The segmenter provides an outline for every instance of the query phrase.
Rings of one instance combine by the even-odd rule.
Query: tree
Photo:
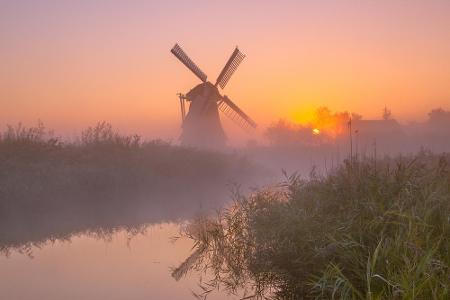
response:
[[[429,118],[428,123],[435,125],[444,126],[442,125],[450,124],[450,111],[447,111],[441,108],[436,108],[438,109],[434,109],[428,114]]]
[[[363,116],[360,114],[352,112],[351,115],[351,119],[354,121],[358,121],[363,119]]]

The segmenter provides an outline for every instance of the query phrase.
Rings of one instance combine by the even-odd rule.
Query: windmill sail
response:
[[[175,44],[175,45],[171,50],[172,53],[188,68],[198,77],[201,81],[206,82],[207,79],[207,75],[192,61],[178,44]]]
[[[258,125],[247,115],[233,102],[226,96],[225,96],[219,101],[218,105],[219,109],[229,118],[242,128],[246,130],[255,129]]]
[[[219,75],[216,81],[215,86],[219,85],[222,89],[224,88],[234,72],[245,57],[245,55],[239,51],[240,50],[236,47],[223,69]]]

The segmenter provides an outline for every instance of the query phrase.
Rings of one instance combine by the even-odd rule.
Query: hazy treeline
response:
[[[83,131],[77,141],[65,142],[53,135],[40,123],[37,127],[9,126],[0,136],[0,248],[5,250],[12,246],[19,247],[30,242],[37,242],[53,238],[62,238],[79,231],[98,228],[113,228],[117,226],[136,226],[143,223],[167,221],[190,217],[199,210],[220,207],[228,197],[229,184],[236,182],[244,184],[262,172],[244,158],[232,155],[180,147],[159,140],[143,141],[137,135],[120,135],[107,123],[100,123]]]
[[[375,149],[381,154],[395,154],[408,152],[412,153],[424,148],[437,152],[450,151],[450,112],[440,108],[428,112],[428,118],[424,123],[414,122],[400,124],[386,107],[378,120],[368,120],[359,114],[344,112],[333,112],[325,107],[317,109],[311,121],[305,124],[298,124],[284,120],[280,120],[274,123],[265,130],[265,135],[272,146],[306,146],[311,147],[328,145],[339,146],[346,151],[350,151],[350,139],[352,139],[353,153],[361,155],[371,155]]]
[[[333,112],[325,107],[321,107],[311,116],[311,120],[305,123],[300,123],[284,120],[279,120],[265,129],[264,134],[269,143],[266,145],[254,143],[249,145],[245,151],[248,156],[277,170],[284,169],[290,172],[299,172],[307,175],[313,168],[317,171],[324,173],[340,164],[351,156],[357,160],[366,158],[375,159],[382,158],[386,155],[391,156],[414,154],[422,150],[429,150],[436,153],[450,152],[450,112],[442,109],[434,109],[428,115],[426,122],[402,124],[398,122],[387,108],[381,111],[379,120],[368,120],[359,114],[346,112]]]
[[[313,174],[308,178],[292,175],[276,188],[260,190],[248,196],[236,194],[235,203],[214,217],[205,217],[192,221],[185,229],[185,235],[196,242],[193,254],[172,273],[177,280],[190,270],[215,274],[211,281],[201,283],[203,297],[218,288],[252,297],[273,296],[277,299],[448,299],[450,295],[450,156],[422,152],[416,155],[376,160],[348,160],[325,176]]]

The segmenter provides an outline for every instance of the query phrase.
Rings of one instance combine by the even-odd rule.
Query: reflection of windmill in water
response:
[[[221,95],[217,86],[219,86],[223,89],[245,56],[236,48],[221,72],[218,77],[215,84],[209,82],[206,75],[186,54],[177,43],[170,51],[202,81],[185,95],[179,94],[182,118],[182,125],[183,131],[181,137],[182,144],[189,145],[218,148],[225,145],[226,137],[221,124],[219,114],[219,109],[242,128],[246,130],[256,128],[256,123],[248,116],[233,102],[225,95]],[[186,116],[185,101],[190,102],[189,111]]]

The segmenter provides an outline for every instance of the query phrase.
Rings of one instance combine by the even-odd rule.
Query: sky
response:
[[[356,112],[369,119],[379,118],[385,105],[391,109],[394,117],[403,122],[425,120],[429,111],[437,106],[450,110],[450,0],[397,0],[261,1],[84,1],[44,0],[40,1],[0,1],[0,126],[21,122],[32,125],[39,119],[60,134],[70,135],[103,119],[124,132],[135,132],[144,136],[176,140],[180,132],[180,110],[176,93],[188,91],[200,81],[169,52],[177,41],[213,82],[237,44],[246,57],[223,91],[259,124],[259,133],[267,125],[281,118],[299,122],[307,120],[316,107],[327,106],[332,110]],[[235,126],[224,121],[229,136],[238,132]]]

